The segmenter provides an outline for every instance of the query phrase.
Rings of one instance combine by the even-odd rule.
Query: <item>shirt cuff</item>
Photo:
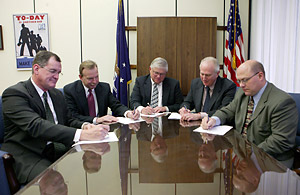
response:
[[[77,129],[73,140],[75,143],[79,141],[80,139],[80,134],[81,136],[82,129]]]
[[[97,125],[98,123],[97,122],[97,118],[99,117],[95,117],[93,120],[93,124]]]
[[[169,108],[167,106],[163,106],[166,108],[166,112],[169,112]]]
[[[129,110],[128,110],[124,113],[124,117],[127,118],[127,113],[131,111]]]
[[[221,123],[219,118],[215,116],[210,117],[216,120],[216,122],[215,126],[219,126]]]
[[[140,112],[141,114],[141,112],[144,107],[143,106],[140,106],[136,109]]]

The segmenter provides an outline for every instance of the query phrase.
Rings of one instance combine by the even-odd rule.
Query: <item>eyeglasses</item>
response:
[[[250,77],[239,80],[238,78],[237,82],[240,84],[242,83],[245,84],[252,78],[260,72],[256,72],[255,74]]]
[[[63,76],[63,73],[58,71],[54,69],[49,69],[45,67],[40,67],[46,69],[47,71],[54,75],[57,74],[61,76]]]
[[[153,70],[152,70],[155,75],[158,76],[158,75],[161,76],[165,76],[167,74],[165,73],[160,73]]]

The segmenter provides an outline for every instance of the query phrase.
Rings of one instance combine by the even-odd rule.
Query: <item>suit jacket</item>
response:
[[[292,148],[294,147],[298,121],[298,115],[295,101],[288,94],[274,86],[272,83],[269,82],[258,103],[247,128],[247,139],[252,142],[274,157],[280,160],[284,160],[290,157],[292,153]],[[221,121],[221,124],[225,124],[229,122],[234,122],[236,130],[241,134],[246,115],[249,98],[250,97],[245,95],[242,89],[239,88],[233,101],[227,106],[217,111],[214,115],[218,117]]]
[[[217,110],[227,105],[233,100],[236,90],[236,85],[231,81],[225,78],[218,77],[216,81],[212,95],[210,101],[209,109],[208,114],[210,116],[214,114],[216,110]],[[181,107],[185,106],[192,111],[195,107],[196,112],[201,112],[202,108],[202,101],[204,89],[205,87],[202,82],[200,78],[197,78],[192,80],[191,87],[189,92],[181,106]]]
[[[167,106],[170,112],[177,112],[183,100],[182,92],[181,91],[179,81],[172,78],[170,78],[166,77],[163,82],[162,89],[162,106]],[[150,75],[146,75],[148,76],[143,76],[136,78],[135,86],[134,87],[131,96],[130,104],[131,108],[132,109],[139,106],[143,106],[146,107],[147,103],[151,103],[152,84]]]
[[[83,85],[81,80],[78,80],[69,84],[64,87],[64,93],[67,105],[72,114],[72,116],[82,121],[89,122],[93,122],[94,117],[89,116],[89,112],[88,103]],[[97,116],[99,117],[107,115],[107,110],[109,106],[115,116],[124,116],[124,113],[129,109],[122,104],[112,95],[110,87],[108,83],[99,82],[95,89],[97,99],[98,107],[98,112]]]
[[[82,122],[72,119],[68,111],[62,92],[56,89],[48,90],[53,103],[54,109],[57,115],[58,125],[52,123],[46,120],[46,115],[43,103],[38,93],[34,87],[30,79],[29,80],[22,82],[8,88],[4,91],[2,96],[3,106],[3,113],[5,129],[4,138],[4,142],[2,146],[2,149],[12,154],[16,161],[15,165],[17,166],[16,173],[20,183],[25,183],[29,174],[35,166],[39,166],[39,162],[43,157],[43,153],[48,141],[61,143],[68,147],[72,145],[75,133],[77,128],[81,128]],[[36,156],[33,158],[29,157],[31,156]]]

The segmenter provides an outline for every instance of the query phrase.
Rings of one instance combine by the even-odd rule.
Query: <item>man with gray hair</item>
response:
[[[192,120],[197,120],[201,119],[206,116],[210,116],[217,110],[228,104],[233,100],[235,93],[236,89],[236,85],[231,81],[225,78],[221,78],[219,75],[219,65],[217,59],[213,57],[205,57],[201,62],[199,67],[200,69],[200,78],[197,78],[192,81],[190,90],[184,101],[181,106],[179,112],[181,115],[181,119],[189,121]],[[195,109],[196,113],[191,113],[190,110],[192,110]]]
[[[137,78],[131,96],[131,109],[137,108],[142,114],[149,114],[168,111],[173,112],[177,112],[183,100],[182,92],[181,91],[179,81],[172,78],[166,77],[168,70],[168,65],[167,61],[163,58],[157,56],[152,62],[149,69],[150,70],[150,74],[143,76]]]

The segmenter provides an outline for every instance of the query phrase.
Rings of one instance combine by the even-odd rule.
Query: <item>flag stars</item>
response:
[[[120,78],[120,82],[123,83],[124,79],[122,78]]]
[[[126,67],[126,64],[125,63],[121,64],[124,66],[122,67]]]

